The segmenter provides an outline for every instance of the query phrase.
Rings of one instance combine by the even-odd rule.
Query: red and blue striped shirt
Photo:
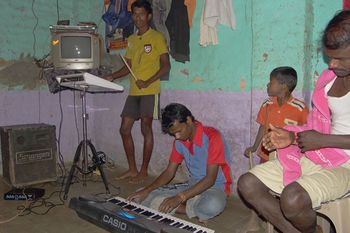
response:
[[[231,159],[229,150],[224,138],[219,131],[214,128],[203,126],[200,122],[196,121],[197,126],[195,134],[192,142],[179,140],[174,140],[173,147],[170,157],[171,162],[180,164],[184,160],[190,173],[191,179],[197,182],[204,178],[206,175],[206,169],[208,164],[219,164],[219,169],[218,174],[216,179],[215,186],[230,194],[231,192],[232,178],[230,164],[231,166]]]

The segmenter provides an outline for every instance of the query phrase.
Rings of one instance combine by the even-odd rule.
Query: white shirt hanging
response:
[[[220,24],[230,27],[232,29],[236,29],[236,22],[234,13],[232,5],[232,0],[205,0],[202,13],[200,25],[200,45],[205,47],[211,44],[215,45],[219,43],[218,42],[216,26]]]

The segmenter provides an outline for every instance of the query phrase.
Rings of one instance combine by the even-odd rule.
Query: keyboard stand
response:
[[[86,186],[86,179],[87,175],[97,168],[101,175],[103,182],[105,186],[106,192],[108,195],[110,192],[108,187],[108,183],[103,169],[103,165],[105,162],[105,158],[98,155],[95,148],[91,142],[91,141],[87,139],[87,123],[88,115],[86,109],[86,93],[89,87],[87,84],[85,85],[80,85],[81,88],[80,95],[82,102],[82,109],[83,131],[83,140],[79,144],[75,153],[73,164],[71,168],[65,185],[64,196],[63,195],[64,200],[67,200],[69,189],[76,169],[82,174],[83,182],[83,186]],[[93,165],[91,166],[88,165],[88,149],[89,147],[92,153],[92,159]],[[82,156],[82,167],[80,168],[79,164],[80,156]]]

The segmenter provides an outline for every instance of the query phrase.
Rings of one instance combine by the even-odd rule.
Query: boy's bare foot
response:
[[[138,174],[137,170],[136,172],[134,172],[129,170],[127,171],[121,175],[114,178],[117,180],[122,180],[124,179],[136,177]]]
[[[143,183],[148,176],[147,174],[138,173],[136,176],[131,177],[131,180],[130,178],[129,183],[134,184],[139,184]]]

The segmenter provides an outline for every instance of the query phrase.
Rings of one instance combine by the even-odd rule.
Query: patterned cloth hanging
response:
[[[102,15],[102,18],[105,22],[107,24],[111,27],[110,31],[106,34],[108,37],[112,37],[116,29],[125,29],[129,27],[129,26],[133,24],[131,13],[132,12],[129,12],[127,8],[128,4],[128,0],[110,0],[110,2],[106,12]]]

